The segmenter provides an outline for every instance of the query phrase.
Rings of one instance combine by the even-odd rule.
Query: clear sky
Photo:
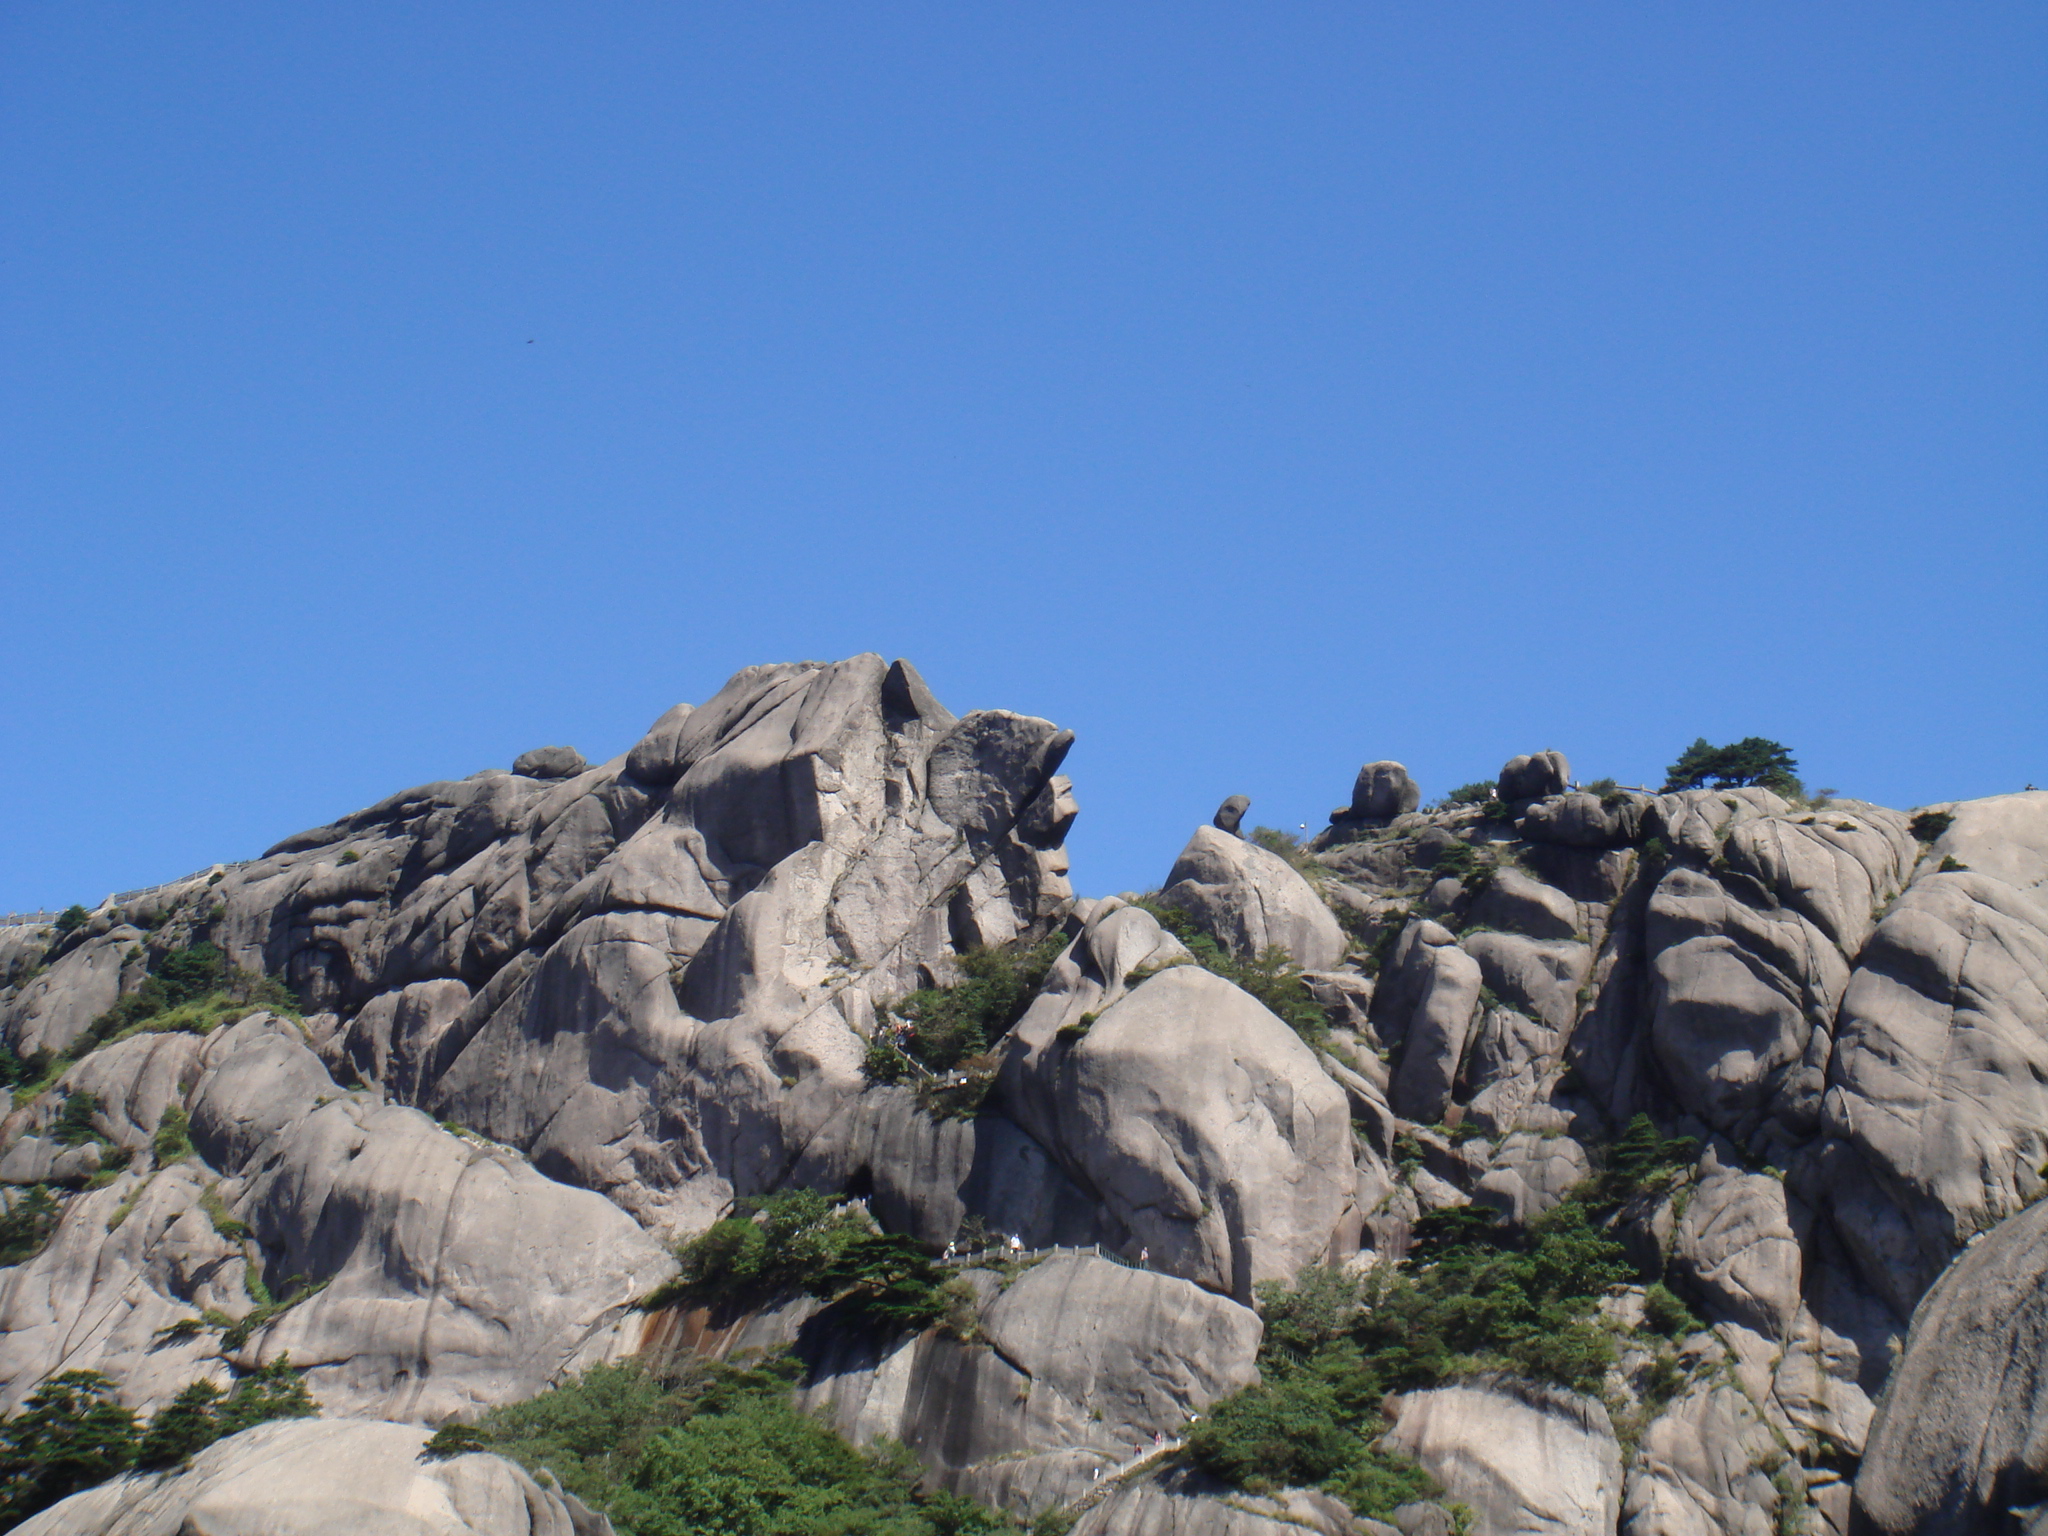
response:
[[[16,3],[0,21],[0,910],[87,900],[237,856],[399,789],[564,741],[599,760],[746,663],[873,651],[912,658],[951,708],[1012,707],[1076,728],[1074,878],[1084,894],[1153,884],[1222,796],[1248,793],[1254,822],[1319,826],[1366,759],[1403,759],[1431,794],[1553,745],[1584,775],[1650,780],[1693,738],[1778,737],[1812,783],[1905,806],[2048,780],[2048,6],[2023,4],[942,4]]]

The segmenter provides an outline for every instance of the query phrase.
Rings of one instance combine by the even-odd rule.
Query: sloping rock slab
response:
[[[477,1453],[434,1463],[418,1459],[430,1433],[418,1427],[363,1420],[307,1419],[261,1425],[211,1446],[180,1473],[130,1475],[70,1497],[16,1528],[17,1536],[612,1536],[610,1522],[555,1486],[542,1486],[509,1460]]]

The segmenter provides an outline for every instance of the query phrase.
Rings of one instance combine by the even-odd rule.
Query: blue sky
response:
[[[0,15],[0,909],[67,904],[241,855],[408,784],[471,772],[551,741],[603,758],[746,663],[873,651],[912,658],[948,705],[1038,712],[1077,729],[1074,880],[1085,893],[1154,884],[1222,796],[1249,793],[1254,822],[1319,825],[1366,759],[1403,759],[1432,794],[1554,745],[1586,776],[1650,779],[1695,736],[1781,738],[1812,783],[1903,805],[2048,783],[2048,9],[2037,4],[737,5],[14,3]]]

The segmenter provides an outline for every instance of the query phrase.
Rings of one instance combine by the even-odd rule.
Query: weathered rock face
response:
[[[1497,778],[1497,797],[1509,804],[1533,801],[1563,792],[1570,778],[1569,763],[1563,754],[1553,750],[1547,750],[1536,754],[1518,756],[1506,762]]]
[[[23,1536],[366,1536],[610,1536],[611,1524],[553,1485],[542,1485],[504,1458],[480,1453],[426,1463],[418,1455],[430,1434],[417,1426],[356,1419],[293,1420],[259,1426],[214,1444],[177,1472],[127,1476],[73,1496],[15,1528]]]
[[[123,992],[139,984],[142,972],[139,949],[144,933],[124,923],[98,924],[99,931],[85,930],[81,941],[66,945],[61,960],[0,1004],[0,1032],[23,1057],[40,1052],[56,1053],[65,1050],[85,1032],[93,1020],[113,1006]]]
[[[280,844],[262,859],[159,894],[168,918],[152,945],[205,936],[245,969],[285,975],[314,1008],[328,1065],[523,1151],[553,1176],[602,1191],[647,1222],[676,1231],[701,1227],[735,1192],[771,1188],[863,1085],[858,1066],[876,998],[898,996],[944,968],[959,950],[1042,930],[1069,897],[1060,845],[1075,808],[1057,766],[1072,738],[1046,722],[995,710],[958,719],[938,705],[909,666],[866,658],[747,669],[703,707],[672,709],[624,759],[585,768],[560,748],[526,755],[517,771],[422,787]],[[0,1026],[21,1050],[61,1048],[141,977],[143,933],[114,927],[77,941],[45,976],[0,1004]]]
[[[975,1222],[1034,1248],[1099,1245],[1146,1269],[1065,1253],[1013,1277],[975,1271],[981,1337],[833,1338],[808,1300],[750,1320],[716,1348],[795,1345],[812,1368],[801,1395],[858,1439],[902,1436],[941,1483],[1026,1513],[1066,1505],[1091,1533],[1351,1531],[1358,1526],[1322,1493],[1232,1494],[1172,1465],[1107,1477],[1252,1375],[1255,1286],[1315,1262],[1398,1263],[1423,1213],[1482,1202],[1516,1235],[1603,1169],[1632,1115],[1695,1143],[1613,1216],[1614,1234],[1711,1326],[1673,1343],[1642,1335],[1643,1289],[1608,1297],[1624,1360],[1607,1383],[1638,1449],[1624,1481],[1615,1436],[1590,1401],[1496,1380],[1407,1395],[1387,1443],[1417,1455],[1490,1530],[1848,1534],[1846,1478],[1865,1451],[1871,1530],[1978,1529],[1976,1512],[2039,1497],[2035,1217],[2048,1175],[2048,794],[1946,806],[1947,826],[1856,802],[1798,806],[1766,790],[1574,793],[1555,753],[1507,764],[1497,806],[1428,811],[1399,764],[1369,764],[1303,870],[1235,834],[1246,806],[1234,796],[1183,850],[1162,895],[1239,958],[1285,949],[1328,1018],[1305,1036],[1207,969],[1140,907],[1072,900],[1061,845],[1075,812],[1056,726],[999,710],[952,716],[906,665],[861,658],[747,669],[701,707],[677,706],[610,763],[544,748],[499,771],[406,792],[269,852],[96,913],[76,932],[0,929],[0,1035],[21,1054],[70,1050],[174,948],[212,942],[242,969],[285,974],[311,1006],[304,1025],[260,1015],[207,1034],[140,1035],[91,1052],[0,1122],[0,1193],[12,1211],[52,1188],[62,1219],[39,1255],[0,1273],[0,1409],[60,1369],[104,1368],[138,1407],[289,1353],[325,1410],[420,1422],[526,1396],[566,1372],[643,1347],[712,1349],[703,1330],[628,1309],[676,1268],[665,1247],[751,1194],[797,1185],[858,1197],[882,1227],[940,1249]],[[1070,942],[1017,1024],[947,1080],[868,1081],[878,1010],[914,989],[957,982],[967,950],[1059,934]],[[240,1529],[198,1468],[74,1500],[65,1530]],[[404,1470],[391,1496],[441,1531],[556,1529],[542,1497],[477,1513],[456,1496],[471,1460]],[[1871,1425],[1905,1318],[1951,1264],[1925,1306],[1884,1421]],[[151,1150],[171,1111],[189,1116],[192,1156]],[[1442,1508],[1412,1506],[1406,1536],[1449,1529]]]
[[[1605,1410],[1591,1400],[1506,1382],[1440,1388],[1403,1395],[1383,1445],[1413,1457],[1445,1487],[1449,1496],[1471,1507],[1476,1517],[1472,1529],[1481,1536],[1557,1533],[1603,1536],[1615,1530],[1622,1494],[1622,1458]]]
[[[2048,795],[2040,792],[1954,806],[1952,827],[1923,859],[1923,871],[1872,932],[1843,998],[1825,1105],[1826,1129],[1856,1154],[1859,1169],[1831,1179],[1837,1230],[1902,1315],[1972,1233],[1989,1227],[2047,1191],[2040,1172],[2048,1157]],[[1962,846],[1978,860],[1965,872],[1943,872],[1935,865]]]
[[[1909,1342],[1880,1404],[1854,1491],[1863,1529],[1891,1536],[1934,1531],[1987,1536],[2012,1529],[2011,1513],[2048,1504],[2048,1205],[2036,1205],[2008,1220],[1973,1246],[1926,1296],[1915,1313]]]
[[[1170,1473],[1163,1477],[1126,1483],[1083,1513],[1071,1536],[1293,1536],[1304,1531],[1320,1536],[1350,1536],[1362,1529],[1384,1536],[1395,1536],[1393,1529],[1376,1522],[1358,1523],[1338,1501],[1312,1491],[1291,1489],[1275,1497],[1254,1498],[1182,1473]]]
[[[292,1028],[260,1015],[207,1038],[137,1036],[73,1069],[99,1085],[110,1129],[125,1127],[142,1157],[112,1185],[72,1201],[50,1246],[28,1263],[0,1273],[0,1403],[18,1405],[42,1378],[69,1368],[106,1370],[132,1405],[158,1407],[191,1379],[228,1380],[218,1334],[208,1330],[166,1343],[162,1330],[201,1323],[207,1308],[240,1319],[253,1311],[251,1275],[279,1296],[319,1286],[227,1359],[249,1367],[288,1353],[326,1409],[428,1421],[533,1394],[564,1371],[628,1350],[638,1338],[632,1303],[675,1271],[674,1260],[611,1202],[543,1178],[514,1153],[447,1133],[417,1111],[339,1088]],[[189,1110],[197,1156],[159,1171],[147,1151],[153,1097],[189,1076],[191,1084],[169,1101]],[[221,1231],[231,1218],[250,1229],[248,1239]]]
[[[1478,1008],[1482,978],[1479,962],[1457,944],[1449,929],[1427,920],[1411,923],[1398,941],[1373,999],[1371,1018],[1383,1038],[1400,1043],[1401,1052],[1390,1095],[1392,1106],[1407,1118],[1427,1123],[1439,1121],[1449,1103]]]
[[[1769,1471],[1783,1456],[1765,1421],[1737,1387],[1701,1383],[1684,1394],[1647,1427],[1629,1474],[1621,1529],[1625,1536],[1776,1536],[1776,1511],[1783,1496]]]
[[[1335,916],[1304,877],[1277,854],[1212,827],[1199,828],[1173,866],[1159,900],[1186,912],[1230,954],[1254,960],[1272,946],[1283,950],[1304,970],[1328,970],[1342,958],[1347,943]]]
[[[1173,944],[1144,912],[1124,907],[1094,917],[1009,1041],[1002,1100],[1022,1125],[1059,1154],[1070,1178],[1094,1194],[1128,1250],[1144,1249],[1158,1266],[1247,1301],[1259,1280],[1290,1278],[1306,1262],[1324,1256],[1351,1215],[1356,1178],[1346,1098],[1294,1032],[1243,991],[1197,966],[1179,964],[1128,986],[1131,974]]]
[[[801,1401],[860,1443],[885,1435],[909,1444],[952,1490],[1030,1513],[1072,1502],[1160,1439],[1177,1437],[1190,1416],[1257,1377],[1253,1362],[1261,1329],[1253,1311],[1180,1280],[1084,1255],[1052,1257],[1026,1270],[1005,1290],[989,1271],[969,1271],[984,1293],[978,1342],[967,1345],[934,1333],[900,1340],[883,1352],[853,1340],[821,1357]]]

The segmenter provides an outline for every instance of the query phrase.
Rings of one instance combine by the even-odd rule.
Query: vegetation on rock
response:
[[[0,1426],[0,1523],[14,1524],[68,1496],[133,1468],[158,1469],[173,1466],[225,1436],[273,1419],[310,1416],[317,1411],[298,1374],[283,1357],[239,1379],[227,1394],[212,1382],[196,1381],[184,1389],[143,1427],[135,1413],[119,1404],[112,1379],[97,1371],[70,1371],[44,1381],[17,1416]]]
[[[1040,941],[968,950],[958,958],[963,980],[950,986],[920,989],[880,1009],[876,1033],[868,1047],[862,1067],[870,1082],[892,1083],[915,1079],[929,1107],[941,1113],[973,1114],[992,1080],[994,1062],[986,1054],[1019,1020],[1068,941],[1056,933]]]
[[[1667,770],[1663,789],[1667,792],[1708,787],[1717,788],[1759,786],[1798,798],[1804,790],[1795,773],[1797,763],[1790,750],[1778,742],[1755,736],[1724,746],[1712,746],[1702,737],[1696,740]]]
[[[558,1480],[567,1490],[610,1516],[621,1536],[969,1536],[1017,1530],[1008,1518],[964,1498],[920,1488],[921,1469],[908,1451],[890,1441],[859,1450],[792,1404],[789,1392],[801,1368],[785,1358],[748,1366],[693,1361],[678,1380],[661,1380],[637,1362],[602,1365],[529,1401],[489,1410],[474,1425],[445,1425],[428,1445],[429,1456],[487,1449]]]
[[[642,1302],[649,1309],[688,1300],[704,1305],[755,1306],[804,1293],[830,1303],[840,1320],[889,1333],[918,1330],[942,1322],[958,1322],[957,1297],[943,1271],[914,1239],[878,1231],[860,1209],[799,1188],[747,1203],[678,1250],[681,1273]]]
[[[1284,949],[1271,945],[1254,960],[1238,960],[1197,927],[1188,913],[1147,898],[1137,903],[1187,948],[1195,963],[1246,991],[1311,1045],[1319,1047],[1328,1036],[1328,1017],[1303,980],[1301,972]]]
[[[1387,1426],[1379,1407],[1387,1395],[1500,1372],[1597,1396],[1618,1355],[1611,1329],[1597,1316],[1600,1298],[1639,1276],[1622,1247],[1600,1224],[1628,1200],[1667,1189],[1693,1148],[1688,1140],[1663,1140],[1646,1116],[1637,1116],[1617,1142],[1607,1167],[1516,1234],[1489,1208],[1472,1204],[1428,1213],[1416,1222],[1413,1248],[1403,1264],[1359,1277],[1330,1266],[1305,1269],[1291,1288],[1269,1283],[1258,1288],[1266,1329],[1259,1356],[1261,1382],[1220,1403],[1189,1435],[1189,1454],[1204,1470],[1255,1493],[1287,1485],[1320,1486],[1366,1516],[1385,1519],[1396,1505],[1433,1496],[1433,1485],[1419,1467],[1374,1447]],[[1658,1282],[1647,1299],[1651,1328],[1670,1335],[1699,1326],[1680,1300]]]

